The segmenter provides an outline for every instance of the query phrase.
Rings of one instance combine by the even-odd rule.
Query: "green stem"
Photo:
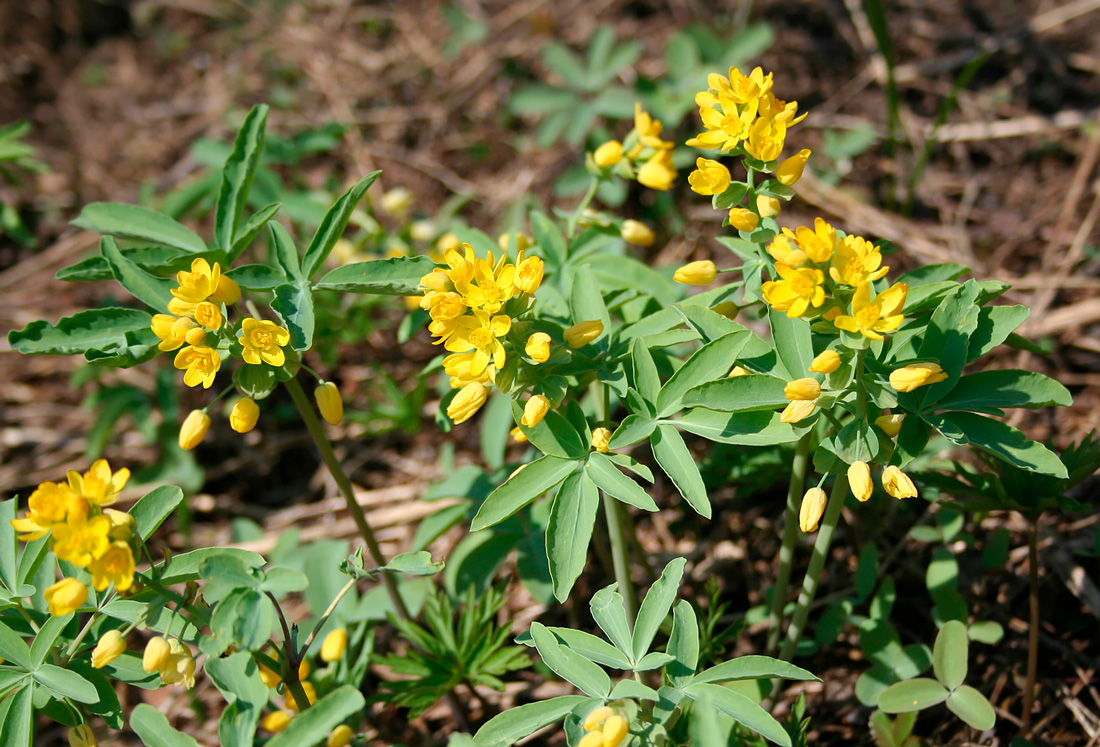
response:
[[[293,697],[299,714],[312,706],[302,686],[299,670],[300,658],[296,652],[294,644],[294,637],[286,620],[285,615],[276,597],[270,592],[264,592],[273,604],[282,627],[284,638],[284,644],[283,648],[286,666],[283,675],[284,684]]]
[[[614,572],[619,591],[622,596],[628,622],[634,620],[636,612],[636,601],[634,589],[630,577],[624,529],[618,501],[607,493],[602,493],[603,506],[608,527]]]
[[[77,648],[89,632],[92,626],[99,616],[99,612],[97,609],[89,618],[76,637],[72,641],[63,658],[66,663],[71,660]]]
[[[801,591],[784,641],[778,657],[785,661],[791,661],[803,634],[809,613],[820,582],[820,577],[848,491],[848,481],[842,476],[838,476],[834,483],[818,533]]]
[[[298,655],[299,659],[304,658],[316,636],[327,621],[345,595],[355,586],[357,579],[352,577],[344,586],[329,605],[311,632],[303,645],[301,650]]]
[[[568,219],[567,228],[567,240],[571,240],[574,235],[581,216],[584,210],[588,207],[595,195],[601,180],[594,177],[591,181],[585,194]]]
[[[813,430],[809,429],[802,437],[797,445],[793,461],[785,511],[782,544],[780,549],[777,575],[773,591],[769,616],[769,630],[766,647],[767,654],[773,656],[779,646],[784,618],[783,613],[788,593],[793,557],[798,535],[798,522],[800,503],[803,494]]]
[[[1040,619],[1037,529],[1039,516],[1033,516],[1028,537],[1029,559],[1029,592],[1030,614],[1027,667],[1023,704],[1022,728],[1025,733],[1029,730],[1031,724],[1037,678]]]
[[[374,533],[363,511],[356,498],[349,478],[341,466],[325,433],[324,428],[297,380],[292,378],[284,383],[320,453],[323,460],[336,482],[345,500],[348,510],[357,525],[371,557],[377,567],[383,567],[386,562]],[[400,596],[393,577],[386,573],[380,573],[381,579],[396,613],[402,619],[410,620],[410,615]]]

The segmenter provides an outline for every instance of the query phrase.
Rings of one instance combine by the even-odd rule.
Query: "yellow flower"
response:
[[[599,706],[588,714],[583,723],[583,728],[587,731],[591,731],[601,729],[606,720],[615,714],[615,710],[608,706]]]
[[[733,367],[727,375],[727,378],[733,378],[748,375],[752,375],[750,371],[744,368],[739,365],[734,365]]]
[[[807,533],[816,531],[827,502],[827,496],[824,490],[817,486],[806,491],[802,500],[799,513],[799,525],[802,532]]]
[[[872,283],[866,282],[857,287],[851,303],[852,315],[839,315],[832,321],[836,327],[852,333],[859,333],[870,339],[883,340],[883,333],[888,333],[898,328],[904,320],[902,313],[906,298],[908,285],[904,283],[897,283],[871,299]]]
[[[574,349],[578,349],[594,341],[603,333],[604,329],[603,324],[601,320],[592,320],[579,322],[564,330],[563,336],[567,344]]]
[[[108,536],[112,524],[107,517],[100,515],[89,518],[70,512],[66,523],[55,525],[53,529],[54,552],[57,557],[79,567],[87,567],[92,560],[101,556],[106,552],[110,543]]]
[[[123,592],[127,591],[132,585],[135,568],[133,556],[129,544],[121,541],[115,541],[110,544],[101,556],[94,559],[88,567],[93,576],[93,588],[97,591],[104,591],[113,582],[118,591]]]
[[[73,578],[64,578],[45,589],[44,598],[48,605],[51,615],[60,617],[75,611],[84,604],[88,596],[87,588],[84,584]]]
[[[592,448],[601,453],[608,453],[612,432],[609,428],[603,427],[598,427],[592,430],[591,443]]]
[[[173,639],[168,642],[170,654],[167,660],[159,670],[162,681],[167,685],[180,684],[189,689],[194,687],[195,681],[194,677],[195,661],[189,649],[178,640]]]
[[[605,169],[611,168],[615,166],[622,160],[623,152],[622,144],[616,140],[610,140],[599,146],[593,153],[593,160],[598,167]]]
[[[659,121],[655,120],[646,112],[642,109],[640,101],[635,103],[634,130],[638,137],[639,145],[644,147],[667,150],[671,148],[672,144],[662,140],[660,136],[663,130],[663,124]],[[636,157],[636,153],[629,156],[632,158]]]
[[[518,443],[526,443],[528,440],[527,436],[519,426],[517,426],[511,429],[510,433],[510,437]]]
[[[229,305],[236,303],[240,296],[240,288],[233,280],[222,275],[220,266],[217,262],[211,266],[205,259],[199,258],[192,261],[191,271],[181,271],[176,275],[179,287],[171,290],[174,299],[169,302],[169,311],[179,316],[189,316],[196,305],[208,300]]]
[[[784,229],[784,232],[776,236],[767,248],[768,253],[779,263],[792,267],[797,267],[807,260],[806,254],[791,241],[796,237],[789,229]]]
[[[343,404],[341,394],[334,382],[323,382],[315,389],[315,401],[324,420],[331,425],[337,425],[343,420]]]
[[[644,186],[660,191],[666,191],[671,189],[677,176],[677,172],[673,163],[670,150],[659,150],[640,167],[637,173],[637,181]]]
[[[801,116],[796,117],[798,105],[795,101],[787,102],[776,97],[773,93],[769,91],[761,95],[759,103],[759,114],[761,118],[782,123],[789,127],[799,123],[807,116],[804,112]]]
[[[745,151],[751,156],[761,161],[768,162],[776,160],[784,148],[787,126],[784,122],[760,117],[754,123],[750,130],[748,138],[745,144]]]
[[[731,226],[740,231],[750,232],[753,231],[758,227],[760,218],[756,213],[751,210],[740,207],[734,207],[729,210],[728,217]]]
[[[850,465],[847,471],[848,482],[853,494],[860,502],[864,502],[870,498],[873,492],[873,485],[871,479],[871,474],[869,465],[865,462],[861,461],[857,461]]]
[[[894,414],[892,415],[883,415],[875,419],[874,423],[890,438],[896,437],[900,431],[905,416],[901,414]]]
[[[292,714],[282,711],[274,711],[264,716],[261,722],[261,727],[267,731],[273,733],[278,733],[284,731],[292,720]]]
[[[758,102],[756,98],[740,103],[727,96],[715,96],[706,92],[696,95],[696,103],[700,105],[699,113],[706,131],[685,142],[689,146],[706,150],[717,149],[729,151],[748,138],[758,111]]]
[[[814,400],[794,400],[787,405],[782,412],[780,418],[780,422],[793,424],[805,419],[812,415],[816,409],[816,405]]]
[[[717,161],[699,157],[696,162],[696,170],[689,174],[688,181],[692,191],[705,196],[721,194],[728,188],[731,182],[731,174],[726,166]]]
[[[68,730],[67,737],[70,747],[96,747],[97,744],[94,732],[88,724],[81,724]]]
[[[384,193],[380,201],[380,206],[383,211],[399,218],[403,217],[413,205],[414,199],[412,194],[406,187],[397,187]]]
[[[459,353],[472,352],[471,375],[476,376],[484,372],[490,362],[499,370],[505,363],[505,351],[501,340],[511,328],[511,319],[506,315],[490,316],[487,312],[475,309],[472,315],[464,316],[458,319],[454,331],[445,343],[445,348],[450,351]]]
[[[603,747],[603,736],[602,731],[590,731],[583,736],[581,740],[577,743],[577,747]]]
[[[230,413],[229,420],[231,428],[235,431],[242,434],[250,432],[256,425],[260,411],[257,403],[251,397],[242,397],[236,401]]]
[[[320,652],[320,657],[324,662],[329,663],[335,662],[342,657],[346,649],[348,641],[347,631],[343,628],[338,628],[329,632],[323,642]]]
[[[448,355],[443,361],[444,371],[451,377],[450,384],[452,389],[459,389],[470,383],[475,383],[487,384],[491,382],[496,369],[490,366],[476,375],[472,373],[474,359],[476,352]]]
[[[93,668],[100,669],[107,665],[123,653],[126,649],[125,640],[120,631],[116,629],[112,629],[103,635],[96,644],[91,656],[91,664]]]
[[[19,540],[32,541],[46,535],[53,524],[65,521],[72,495],[69,484],[47,481],[40,484],[32,493],[28,501],[29,512],[25,518],[11,520],[10,525],[19,533]]]
[[[540,287],[544,274],[544,264],[542,259],[537,257],[522,258],[522,254],[515,270],[515,286],[517,290],[524,293],[533,294]]]
[[[898,499],[902,499],[912,497],[916,497],[918,493],[912,480],[896,466],[888,466],[884,471],[881,479],[883,488],[892,496]]]
[[[777,198],[767,195],[760,194],[756,198],[756,204],[757,212],[761,218],[767,218],[776,216],[780,213],[782,205],[781,201]]]
[[[819,270],[808,268],[793,268],[781,263],[777,263],[775,269],[781,280],[762,283],[762,291],[764,298],[771,307],[778,311],[784,311],[789,318],[797,318],[806,312],[810,306],[819,307],[825,302],[825,291],[822,285],[825,275]]]
[[[346,747],[351,744],[354,734],[351,728],[345,724],[339,724],[329,735],[326,742],[326,747]]]
[[[653,231],[645,224],[635,220],[628,219],[623,222],[620,231],[621,237],[626,241],[632,244],[645,247],[651,246],[655,241],[656,237]]]
[[[758,99],[771,89],[773,82],[773,73],[765,75],[760,67],[755,67],[747,77],[741,73],[737,67],[729,67],[729,79],[724,76],[714,73],[708,75],[708,85],[717,91],[720,95],[724,95],[733,101],[741,104]]]
[[[179,433],[178,442],[181,449],[192,450],[202,442],[207,432],[211,422],[209,415],[204,411],[195,409],[190,412],[182,425]]]
[[[270,688],[276,688],[282,680],[280,675],[266,666],[262,663],[258,663],[259,674],[264,684]]]
[[[805,166],[811,154],[810,149],[802,149],[795,155],[783,160],[778,166],[776,170],[776,177],[779,182],[786,186],[790,186],[799,181],[803,174]]]
[[[137,523],[131,514],[111,508],[106,508],[103,512],[110,522],[110,527],[108,535],[110,540],[117,541],[128,542],[133,535]]]
[[[907,365],[891,372],[889,379],[891,386],[899,392],[910,392],[922,386],[933,384],[946,380],[948,377],[939,364],[928,362],[922,362]]]
[[[270,321],[247,318],[242,323],[242,336],[237,339],[243,347],[242,357],[246,363],[256,365],[264,363],[277,367],[282,366],[285,362],[285,353],[281,348],[290,342],[290,332]]]
[[[853,287],[882,278],[888,271],[890,267],[880,267],[882,260],[881,253],[872,243],[861,237],[850,235],[840,240],[836,246],[836,250],[829,272],[835,282]]]
[[[92,504],[100,506],[105,506],[113,504],[128,481],[131,473],[129,469],[123,468],[113,473],[105,459],[99,459],[94,462],[89,470],[82,475],[71,470],[66,473],[69,487],[73,494],[83,496]]]
[[[834,372],[839,368],[841,361],[840,355],[837,351],[829,349],[822,352],[812,360],[809,370],[813,372],[826,374]]]
[[[447,409],[447,415],[455,425],[463,423],[475,414],[486,401],[488,394],[488,389],[484,384],[477,382],[472,382],[463,387],[452,400]]]
[[[793,234],[798,246],[810,260],[816,263],[823,263],[828,261],[833,255],[837,242],[835,229],[821,218],[816,218],[813,229],[803,226],[798,227]],[[784,229],[783,233],[789,238],[791,237],[790,229]]]
[[[298,670],[299,680],[303,681],[308,678],[312,670],[310,663],[308,659],[301,659]]]
[[[550,343],[551,339],[548,333],[536,332],[529,336],[525,346],[525,354],[537,363],[544,363],[550,357]]]
[[[151,323],[151,327],[154,333],[161,341],[158,345],[158,349],[164,352],[176,350],[185,344],[189,331],[196,329],[201,329],[195,321],[187,317],[181,318],[167,314],[158,314],[153,316]],[[205,337],[205,330],[202,335]]]
[[[550,409],[550,402],[546,396],[539,394],[531,397],[526,403],[524,409],[524,413],[521,419],[521,425],[528,427],[535,427],[541,422]]]
[[[621,716],[616,714],[611,716],[606,720],[602,731],[604,747],[618,747],[623,741],[629,733],[628,722]]]
[[[674,280],[679,283],[697,286],[704,286],[709,284],[715,280],[717,273],[717,269],[713,261],[709,260],[702,260],[689,263],[683,266],[676,271],[674,275]]]
[[[815,400],[821,395],[821,385],[816,379],[807,377],[794,380],[789,382],[785,385],[784,392],[785,397],[789,400],[795,401],[800,400]]]
[[[177,369],[185,370],[184,383],[188,386],[197,386],[201,384],[204,388],[209,388],[212,384],[221,365],[221,358],[217,351],[210,347],[203,345],[191,345],[180,350],[173,361],[174,365]]]
[[[317,695],[316,690],[313,684],[303,680],[300,684],[309,704],[312,705],[316,700]],[[285,704],[288,710],[295,711],[299,711],[300,707],[290,689],[288,688],[284,695]]]
[[[143,654],[142,667],[144,672],[151,673],[158,671],[166,667],[171,658],[171,647],[167,640],[162,636],[155,636],[148,641],[145,647]]]

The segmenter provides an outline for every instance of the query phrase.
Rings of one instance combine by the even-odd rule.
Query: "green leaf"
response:
[[[711,684],[693,684],[684,689],[693,698],[704,696],[710,699],[712,705],[741,724],[782,747],[791,747],[790,737],[780,724],[758,704],[743,694],[722,686]]]
[[[945,437],[961,445],[970,444],[992,455],[1023,469],[1064,479],[1068,477],[1067,470],[1056,454],[1043,445],[1029,439],[1020,431],[1000,421],[976,414],[961,412],[949,412],[927,418]]]
[[[632,382],[635,389],[646,402],[654,403],[659,395],[661,384],[657,369],[650,352],[643,338],[635,338],[631,344]]]
[[[679,600],[673,608],[673,625],[666,651],[674,657],[674,661],[666,667],[666,671],[673,685],[682,688],[692,680],[698,665],[700,649],[699,629],[696,613],[688,600]]]
[[[61,617],[51,616],[41,627],[33,639],[31,646],[31,662],[34,668],[40,667],[50,653],[58,637],[73,618],[74,614],[70,613]]]
[[[657,426],[656,421],[642,415],[630,414],[623,420],[613,434],[609,445],[611,449],[619,449],[649,438]]]
[[[960,686],[947,697],[946,706],[956,715],[973,728],[980,731],[985,731],[993,728],[996,722],[996,713],[989,701],[975,688],[965,684]]]
[[[917,395],[923,407],[927,407],[935,403],[955,385],[966,363],[970,337],[977,327],[979,315],[977,300],[980,290],[977,282],[969,281],[941,302],[933,313],[917,356],[926,360],[937,361],[949,379],[922,388]]]
[[[590,445],[565,417],[554,411],[549,411],[535,427],[522,426],[523,409],[518,401],[513,400],[511,406],[514,420],[527,437],[529,442],[545,454],[552,456],[573,459],[585,458],[590,450]]]
[[[93,704],[98,702],[99,696],[94,686],[83,677],[74,671],[50,664],[41,664],[32,673],[33,679],[59,697],[67,697],[82,703]]]
[[[664,568],[660,577],[651,587],[640,605],[632,640],[633,658],[637,662],[647,653],[661,624],[668,615],[678,594],[679,586],[686,562],[685,558],[676,558],[669,562]]]
[[[12,663],[25,670],[32,670],[34,666],[30,649],[19,635],[0,620],[0,657]]]
[[[198,742],[193,738],[174,729],[163,714],[154,707],[145,703],[141,703],[134,707],[130,715],[130,725],[133,730],[147,747],[198,747]]]
[[[567,476],[577,468],[578,461],[550,456],[544,456],[522,467],[488,496],[471,522],[471,531],[477,531],[494,525],[509,517],[539,496],[560,484]]]
[[[801,319],[790,319],[785,313],[769,308],[768,316],[772,331],[773,341],[779,358],[791,379],[801,378],[808,375],[809,366],[814,356],[810,328],[809,324]]]
[[[236,229],[232,247],[227,256],[227,265],[236,260],[252,243],[259,235],[267,224],[278,212],[283,204],[277,202],[265,206],[250,216],[247,221]]]
[[[507,747],[547,725],[555,722],[563,718],[579,705],[590,699],[577,695],[567,695],[547,699],[510,708],[492,718],[481,727],[474,736],[475,742],[481,747]]]
[[[879,452],[879,440],[875,428],[865,420],[851,421],[841,429],[834,439],[834,450],[838,457],[847,464],[851,464],[857,461],[872,463]]]
[[[415,256],[366,261],[345,265],[329,272],[315,285],[316,289],[367,294],[410,296],[420,294],[419,283],[424,276],[432,272],[436,265],[429,257]]]
[[[256,105],[248,114],[235,139],[233,149],[222,170],[222,179],[215,210],[215,238],[218,246],[228,252],[233,250],[237,227],[241,222],[254,175],[262,153],[268,106]]]
[[[705,486],[695,461],[679,433],[671,425],[663,424],[658,427],[651,440],[652,449],[655,459],[673,482],[679,492],[694,510],[705,518],[711,518],[711,507]]]
[[[725,412],[748,412],[762,410],[772,410],[786,406],[789,402],[783,393],[787,382],[769,375],[753,374],[732,377],[710,382],[693,388],[686,392],[683,398],[683,406],[688,407],[703,407],[713,410]]]
[[[305,253],[302,264],[305,278],[311,278],[321,266],[336,243],[342,236],[353,211],[367,190],[380,175],[382,171],[375,171],[363,178],[341,196],[325,216]]]
[[[33,733],[34,713],[32,698],[32,686],[28,685],[20,688],[0,701],[0,732],[4,737],[4,744],[14,747],[30,747]]]
[[[702,683],[711,683],[768,678],[773,678],[803,681],[822,681],[809,671],[784,661],[765,656],[747,655],[721,663],[701,672],[694,677],[693,682]]]
[[[600,489],[623,502],[651,512],[657,511],[658,507],[652,497],[636,482],[622,473],[607,456],[598,452],[592,452],[585,467],[585,473]]]
[[[300,571],[282,566],[277,566],[266,569],[259,590],[280,596],[289,593],[301,591],[308,588],[310,581],[308,576]]]
[[[140,206],[115,203],[96,202],[85,206],[78,217],[72,221],[73,225],[105,235],[146,241],[195,253],[206,253],[208,248],[200,236],[167,215]]]
[[[403,573],[412,575],[423,576],[433,575],[443,570],[444,562],[433,562],[430,551],[417,551],[401,553],[389,561],[381,570]]]
[[[546,546],[555,597],[561,602],[567,599],[576,580],[583,571],[587,561],[588,549],[599,504],[599,494],[596,486],[582,470],[569,475],[561,485],[553,502],[546,532]]]
[[[304,282],[305,278],[301,268],[301,262],[296,245],[286,228],[276,222],[272,221],[267,224],[271,235],[271,245],[277,265],[282,269],[288,279]]]
[[[743,445],[766,446],[794,442],[801,436],[790,424],[781,422],[779,412],[750,412],[728,413],[701,408],[695,408],[685,412],[681,418],[670,422],[679,428],[716,442]]]
[[[685,395],[690,390],[704,383],[726,376],[740,353],[750,339],[747,333],[735,332],[708,343],[693,354],[662,387],[656,403],[659,417],[667,417],[682,407]]]
[[[893,684],[880,695],[878,702],[878,707],[885,712],[890,714],[917,711],[942,703],[948,698],[949,692],[944,686],[935,680],[928,678],[917,678]]]
[[[153,247],[130,247],[121,249],[123,255],[143,269],[155,275],[161,275],[189,268],[194,257],[191,253],[172,248],[155,246]],[[74,282],[111,280],[113,277],[110,266],[102,256],[94,256],[56,272],[55,279]]]
[[[270,290],[288,281],[286,275],[278,269],[267,265],[251,264],[237,267],[225,273],[226,276],[233,280],[242,288],[248,290]]]
[[[970,338],[967,356],[967,362],[973,361],[1000,345],[1026,320],[1031,311],[1027,306],[1015,305],[1013,306],[998,306],[984,307],[979,310],[978,323]]]
[[[250,588],[235,588],[215,606],[210,622],[210,628],[222,644],[227,647],[232,645],[242,649],[257,650],[266,644],[271,635],[275,621],[275,612],[271,600],[260,592]]]
[[[160,583],[165,586],[197,580],[200,576],[200,568],[204,563],[212,558],[220,556],[231,556],[240,560],[250,568],[261,568],[265,563],[264,558],[256,552],[235,548],[212,547],[192,551],[173,556],[166,566],[159,564],[153,569],[160,575]]]
[[[593,595],[590,601],[590,611],[596,624],[607,636],[616,649],[625,656],[629,665],[634,663],[632,635],[629,622],[626,615],[623,597],[616,590],[617,585],[613,584],[601,589]]]
[[[125,308],[105,308],[79,312],[73,316],[61,318],[55,325],[44,321],[33,321],[22,330],[12,330],[7,337],[14,350],[27,354],[78,355],[89,349],[108,350],[126,344],[126,333],[150,329],[151,315],[144,311]]]
[[[271,306],[281,317],[290,334],[290,343],[294,350],[305,351],[312,347],[315,322],[311,288],[303,283],[286,283],[275,288]]]
[[[209,657],[204,664],[204,670],[228,702],[219,720],[218,735],[220,744],[240,745],[246,747],[252,744],[258,722],[270,696],[269,690],[260,677],[258,667],[251,655],[245,652],[239,652],[224,658]]]
[[[165,485],[154,489],[141,498],[131,508],[129,513],[135,519],[137,534],[146,541],[183,500],[184,495],[182,490],[175,486]]]
[[[1066,388],[1057,381],[1041,374],[1027,371],[998,369],[980,372],[963,376],[952,390],[936,404],[938,408],[950,410],[982,410],[1018,407],[1033,408],[1052,406],[1072,406],[1072,396]]]
[[[561,645],[550,631],[540,623],[534,622],[531,626],[531,634],[536,646],[546,665],[559,676],[568,681],[590,697],[607,698],[611,690],[611,681],[606,672],[598,665]]]
[[[110,266],[113,276],[128,291],[148,306],[160,313],[167,313],[169,301],[173,298],[170,291],[171,283],[168,279],[155,277],[124,256],[112,237],[104,237],[101,241],[101,253]]]
[[[559,269],[563,267],[568,257],[568,251],[564,235],[556,223],[542,212],[532,211],[530,215],[530,223],[533,237],[551,266]],[[569,97],[570,107],[572,104],[572,97]]]
[[[606,346],[607,336],[611,328],[610,317],[602,296],[600,288],[592,272],[584,268],[578,268],[574,273],[570,298],[570,309],[574,325],[586,321],[600,320],[603,325],[603,331],[598,339],[592,344]]]
[[[14,498],[0,502],[0,589],[5,589],[12,592],[17,592],[19,588],[17,557],[17,535],[10,523],[16,516],[17,502]]]
[[[355,686],[345,685],[334,690],[320,699],[311,707],[295,716],[286,729],[276,735],[266,743],[266,747],[305,747],[319,743],[338,725],[353,714],[362,710],[366,704],[365,699]]]
[[[933,650],[933,669],[937,680],[949,690],[953,690],[963,683],[966,677],[968,661],[968,642],[966,625],[956,620],[951,620],[944,624],[937,636]]]
[[[584,657],[599,664],[617,669],[626,670],[631,667],[631,663],[627,657],[614,646],[606,641],[589,633],[569,628],[548,627],[563,645]],[[535,644],[528,633],[517,637],[516,641],[531,646]]]

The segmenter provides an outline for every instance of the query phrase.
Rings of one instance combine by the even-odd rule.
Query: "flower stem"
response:
[[[325,624],[340,602],[349,591],[355,586],[357,579],[352,577],[342,588],[326,609],[307,638],[298,654],[299,659],[304,658],[318,633]]]
[[[820,525],[810,561],[794,613],[778,657],[786,662],[792,659],[804,631],[808,616],[818,588],[821,574],[848,491],[848,481],[842,476],[838,476],[835,481]]]
[[[370,555],[376,567],[383,567],[386,562],[374,533],[363,511],[356,498],[349,478],[340,464],[327,437],[320,421],[297,380],[292,378],[284,383],[319,451],[323,460],[336,482],[345,499],[349,511],[356,523]],[[380,573],[381,579],[396,613],[402,619],[410,620],[410,615],[401,598],[393,577],[387,573]]]
[[[793,557],[798,535],[798,521],[800,501],[803,493],[813,429],[809,429],[798,442],[792,464],[792,469],[785,510],[782,543],[779,554],[778,570],[773,591],[769,616],[769,630],[766,647],[766,653],[771,656],[778,650],[784,619],[784,613],[789,586]]]
[[[1037,529],[1038,515],[1032,518],[1028,538],[1029,560],[1029,588],[1030,612],[1027,669],[1023,702],[1022,726],[1025,733],[1029,728],[1031,723],[1037,676],[1040,621]]]
[[[634,587],[631,581],[625,530],[621,508],[615,498],[601,491],[603,505],[611,548],[613,569],[619,592],[622,596],[629,627],[632,625],[637,607]],[[604,427],[610,427],[610,390],[606,383],[593,382],[593,386],[596,397],[597,418]]]
[[[585,194],[581,200],[574,209],[568,220],[567,227],[567,240],[571,240],[574,235],[581,216],[583,212],[590,204],[595,195],[601,181],[599,178],[593,177]]]

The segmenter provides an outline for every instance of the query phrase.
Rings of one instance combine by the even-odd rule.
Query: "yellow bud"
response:
[[[551,408],[548,398],[541,394],[532,396],[525,404],[524,411],[521,421],[521,425],[528,427],[535,427],[540,423]]]
[[[523,252],[533,244],[532,239],[523,233],[517,233],[515,237],[516,243],[516,248],[518,252]],[[512,232],[505,232],[498,237],[498,245],[501,250],[505,251],[508,249],[512,239]]]
[[[150,673],[158,671],[164,668],[171,658],[171,647],[167,640],[162,636],[156,636],[149,640],[145,648],[143,655],[142,668],[146,673]]]
[[[346,630],[342,628],[338,628],[331,631],[327,634],[322,645],[320,653],[320,658],[327,663],[331,663],[336,661],[342,657],[347,647],[348,639]]]
[[[609,447],[612,434],[611,430],[605,427],[598,427],[592,430],[591,444],[592,448],[601,453],[608,453]]]
[[[241,296],[241,290],[238,284],[234,280],[223,274],[219,278],[217,287],[215,291],[209,298],[210,301],[223,304],[230,306],[238,302]]]
[[[447,407],[447,415],[455,425],[463,423],[475,414],[486,401],[488,394],[488,388],[479,382],[471,382],[462,388]]]
[[[510,430],[510,437],[518,443],[525,443],[529,440],[526,435],[521,428],[517,426]]]
[[[912,480],[896,466],[888,466],[884,471],[881,479],[883,487],[889,495],[899,499],[915,497],[919,494]]]
[[[583,723],[583,727],[586,731],[590,731],[601,728],[603,724],[610,716],[615,715],[615,710],[608,706],[599,706],[587,715]]]
[[[821,385],[816,379],[810,378],[801,378],[787,383],[784,389],[784,395],[789,400],[815,400],[821,395]]]
[[[128,542],[133,534],[136,523],[135,519],[131,514],[111,508],[104,508],[103,513],[111,521],[111,525],[108,536],[111,540]]]
[[[725,301],[718,304],[711,309],[713,311],[731,320],[735,320],[739,313],[739,308],[733,301]]]
[[[898,414],[892,415],[883,415],[875,419],[874,423],[891,438],[896,437],[900,431],[904,419],[904,415]]]
[[[311,665],[308,659],[304,659],[300,661],[298,672],[299,680],[304,680],[309,676],[312,671]]]
[[[799,525],[802,532],[808,533],[816,530],[828,499],[825,491],[817,487],[806,490],[800,507],[799,518]]]
[[[576,747],[603,747],[603,735],[601,731],[590,731],[581,738]]]
[[[816,409],[816,403],[812,400],[796,400],[789,403],[781,414],[780,421],[784,423],[796,423],[809,417],[813,414]]]
[[[261,722],[261,727],[267,731],[273,733],[277,733],[286,729],[292,719],[292,714],[282,711],[273,711],[265,716]]]
[[[447,232],[436,241],[436,250],[442,254],[452,251],[456,251],[460,249],[462,244],[456,235],[452,232]]]
[[[326,742],[326,747],[347,747],[353,739],[354,733],[350,727],[345,724],[339,724],[329,735]]]
[[[300,682],[302,690],[311,706],[317,698],[316,690],[313,684],[306,681]],[[287,709],[293,711],[299,712],[300,708],[289,688],[288,688],[284,695],[285,704]]]
[[[542,332],[536,332],[529,337],[525,346],[525,353],[537,363],[542,363],[549,359],[550,353],[550,336]]]
[[[535,292],[541,284],[544,273],[544,264],[542,259],[538,257],[528,257],[521,262],[516,268],[515,277],[515,285],[518,290],[522,292],[531,294]]]
[[[936,383],[946,380],[948,376],[937,363],[921,362],[908,365],[893,371],[890,375],[889,380],[892,387],[900,392],[910,392],[922,386]]]
[[[740,231],[750,232],[755,230],[759,224],[760,217],[753,211],[745,208],[735,207],[730,209],[728,214],[730,225]]]
[[[93,732],[91,728],[88,724],[81,724],[68,730],[67,737],[70,747],[96,747],[97,743]]]
[[[331,425],[336,425],[341,422],[343,415],[343,404],[340,392],[333,382],[323,382],[315,389],[315,399],[319,410],[325,421]]]
[[[193,410],[188,415],[181,427],[178,442],[181,449],[192,450],[202,442],[207,432],[211,422],[209,415],[201,410]]]
[[[735,365],[728,374],[726,378],[741,377],[739,376],[751,375],[751,372],[744,368],[739,365]]]
[[[44,598],[48,605],[51,615],[60,617],[75,611],[87,600],[88,594],[86,586],[75,578],[64,578],[45,589]]]
[[[92,653],[91,660],[92,667],[98,669],[104,667],[123,653],[126,649],[126,643],[120,631],[115,628],[102,635]]]
[[[397,187],[384,193],[380,201],[380,205],[383,211],[399,218],[403,217],[413,205],[413,196],[411,192],[404,187]]]
[[[620,231],[621,237],[626,241],[632,244],[645,247],[651,246],[655,241],[656,238],[654,232],[646,225],[636,220],[628,219],[623,221]]]
[[[602,321],[598,320],[593,320],[589,321],[582,321],[564,330],[563,336],[567,344],[574,349],[578,349],[594,341],[602,334],[604,330]]]
[[[259,414],[259,406],[254,400],[248,397],[243,397],[237,401],[233,407],[229,417],[231,428],[235,431],[242,434],[250,432],[255,426],[257,422]]]
[[[627,721],[621,716],[617,714],[608,717],[604,724],[603,731],[603,747],[618,747],[629,733],[629,729]]]
[[[593,154],[593,159],[597,166],[605,169],[613,167],[619,163],[622,159],[622,144],[616,140],[610,140],[598,147]]]
[[[679,283],[697,286],[704,286],[713,282],[717,274],[717,269],[713,261],[709,260],[690,262],[678,269],[674,275],[674,280]]]
[[[277,673],[261,663],[259,665],[259,675],[266,686],[270,688],[276,688],[282,680],[281,676]]]
[[[827,374],[835,371],[839,368],[841,360],[838,352],[830,349],[822,352],[814,358],[809,367],[810,372]]]
[[[777,198],[766,195],[757,195],[756,202],[757,212],[761,218],[773,217],[779,214],[782,206],[781,201]]]
[[[429,221],[423,220],[413,222],[410,228],[410,236],[414,241],[423,242],[430,240],[435,230],[435,226]]]
[[[802,176],[804,171],[805,166],[811,154],[810,149],[803,149],[796,154],[783,160],[778,166],[776,173],[777,180],[782,184],[786,186],[790,186],[797,182]]]
[[[201,345],[205,344],[207,334],[206,329],[200,326],[189,329],[184,336],[185,341],[190,345]]]
[[[863,502],[869,499],[873,492],[873,484],[871,478],[870,466],[865,462],[861,461],[857,461],[848,467],[847,474],[848,482],[853,494],[859,501]]]

